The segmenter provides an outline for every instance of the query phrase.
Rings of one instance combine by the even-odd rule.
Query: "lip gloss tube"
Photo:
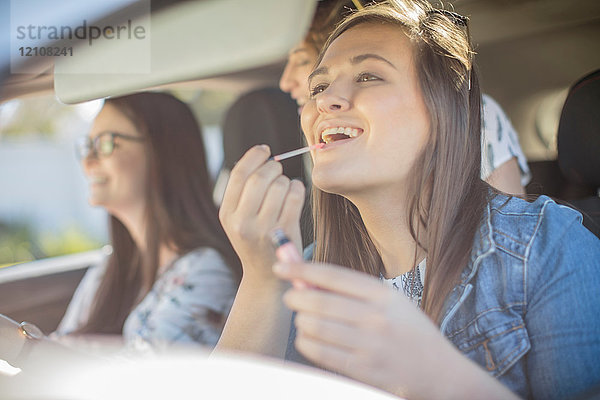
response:
[[[275,252],[277,259],[281,262],[301,263],[303,260],[300,254],[295,246],[283,231],[284,230],[278,228],[271,232],[271,239],[275,248]],[[310,286],[306,284],[306,283],[297,279],[292,280],[292,286],[298,289],[304,289]]]

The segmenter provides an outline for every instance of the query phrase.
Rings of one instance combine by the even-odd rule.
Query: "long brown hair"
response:
[[[241,269],[239,262],[218,220],[217,211],[211,199],[212,185],[206,165],[205,152],[201,132],[195,117],[187,105],[169,94],[147,92],[107,99],[104,104],[110,104],[130,119],[144,138],[148,169],[146,188],[146,250],[143,254],[135,243],[130,233],[118,218],[110,216],[110,239],[113,251],[108,260],[105,274],[97,292],[88,321],[78,332],[83,333],[120,333],[125,320],[133,308],[151,288],[156,278],[158,269],[159,247],[164,244],[179,254],[183,254],[199,247],[208,247],[216,249],[226,261],[235,278],[239,279]]]
[[[440,322],[446,297],[458,282],[462,271],[467,264],[475,234],[480,224],[490,187],[480,180],[481,156],[481,96],[477,74],[473,66],[473,54],[465,19],[449,11],[434,9],[429,3],[419,0],[392,0],[387,3],[368,7],[351,15],[338,26],[328,39],[317,61],[317,66],[331,42],[347,30],[359,24],[389,24],[403,30],[411,41],[420,85],[431,120],[431,130],[428,143],[413,167],[407,215],[413,239],[427,252],[427,271],[422,303],[424,311],[433,321]],[[376,276],[384,272],[382,260],[368,233],[357,208],[348,200],[341,196],[323,192],[313,186],[312,194],[315,223],[315,260],[349,266]]]

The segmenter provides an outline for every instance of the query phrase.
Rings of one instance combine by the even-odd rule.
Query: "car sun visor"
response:
[[[242,71],[281,61],[292,47],[301,41],[311,22],[317,0],[206,0],[177,2],[171,6],[149,12],[150,4],[148,0],[148,11],[129,18],[121,16],[118,22],[79,26],[77,44],[72,50],[73,56],[55,57],[54,85],[56,95],[63,103],[70,104],[111,96],[120,95],[164,84],[213,77]]]

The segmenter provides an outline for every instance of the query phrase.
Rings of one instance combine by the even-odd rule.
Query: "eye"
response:
[[[328,85],[324,83],[323,83],[315,85],[312,89],[311,87],[310,94],[311,98],[322,92],[326,89]]]
[[[358,75],[356,79],[357,82],[365,82],[381,80],[382,79],[372,73],[364,72]]]
[[[298,60],[295,64],[296,67],[301,67],[309,65],[311,62],[311,60],[305,59],[301,60]]]
[[[112,135],[103,135],[105,136],[101,136],[97,146],[97,151],[98,149],[99,154],[106,156],[111,155],[115,147],[117,147],[114,141],[114,139]]]

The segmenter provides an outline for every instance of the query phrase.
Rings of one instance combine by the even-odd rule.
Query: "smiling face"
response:
[[[145,202],[145,192],[147,164],[144,142],[115,137],[114,140],[115,146],[112,154],[106,156],[91,154],[81,160],[84,172],[89,181],[90,191],[89,204],[97,206],[102,206],[110,213],[117,216],[143,209]],[[134,125],[125,115],[112,105],[106,104],[95,119],[89,135],[92,140],[104,132],[114,132],[135,137],[142,137]]]
[[[287,63],[279,82],[279,86],[282,91],[290,94],[293,99],[297,102],[299,114],[309,98],[308,77],[311,72],[318,55],[313,46],[304,41],[289,51]]]
[[[310,78],[311,99],[304,108],[301,119],[303,130],[309,145],[324,141],[328,143],[324,148],[313,153],[313,183],[323,191],[348,196],[373,190],[402,190],[416,158],[420,155],[429,137],[429,118],[418,82],[410,41],[399,26],[364,23],[350,29],[334,40]]]

